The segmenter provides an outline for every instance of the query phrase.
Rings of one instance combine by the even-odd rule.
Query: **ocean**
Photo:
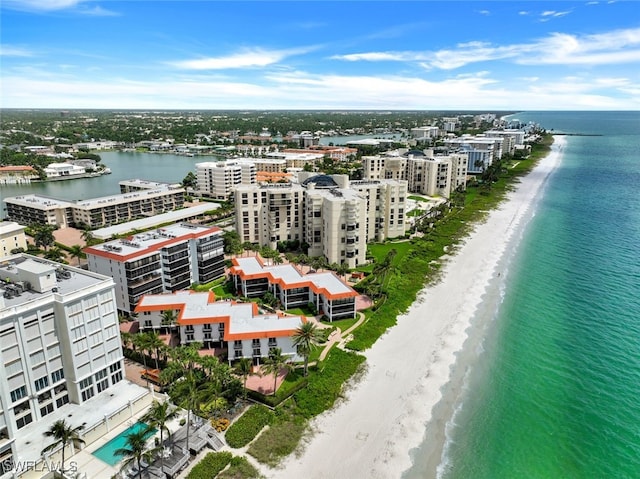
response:
[[[484,324],[480,345],[460,355],[463,379],[458,390],[445,392],[451,405],[445,428],[446,440],[436,471],[431,470],[425,457],[426,443],[412,452],[413,467],[402,475],[406,478],[479,479],[565,479],[640,478],[640,193],[640,112],[527,112],[511,116],[526,122],[532,121],[553,132],[595,136],[568,136],[559,168],[553,172],[520,241],[503,261],[504,273],[494,285],[501,299],[491,308],[483,308],[474,322]]]

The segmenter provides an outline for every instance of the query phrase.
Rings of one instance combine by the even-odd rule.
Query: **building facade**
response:
[[[330,321],[338,319],[355,317],[356,311],[355,299],[359,294],[346,284],[332,272],[313,273],[304,275],[298,268],[291,264],[281,265],[268,265],[259,257],[233,258],[233,266],[229,269],[229,274],[239,294],[248,297],[260,297],[269,291],[281,302],[283,310],[313,304],[316,308],[319,314],[325,314]]]
[[[275,249],[278,242],[298,241],[307,245],[309,256],[324,256],[329,263],[347,263],[351,269],[366,262],[366,245],[368,241],[382,241],[388,238],[403,236],[407,230],[404,216],[407,193],[406,182],[391,180],[367,181],[349,181],[346,175],[320,175],[301,171],[298,176],[300,184],[247,185],[236,188],[236,231],[243,242],[255,243]]]
[[[26,251],[27,247],[27,243],[25,233],[25,227],[14,222],[0,221],[0,260],[12,255],[11,251],[20,248]]]
[[[28,455],[29,441],[22,441],[40,422],[67,416],[67,405],[80,404],[101,395],[124,379],[124,366],[114,294],[114,283],[111,278],[20,253],[9,258],[0,267],[0,336],[0,465],[10,464],[14,460],[33,460],[39,458],[40,450],[33,456]]]
[[[185,190],[179,186],[171,185],[166,185],[157,188],[98,198],[70,202],[33,194],[8,198],[4,199],[7,209],[7,216],[12,220],[24,225],[37,224],[49,224],[64,228],[73,224],[78,225],[83,225],[91,229],[101,228],[147,216],[151,216],[180,208],[184,205],[185,195]]]
[[[256,183],[256,177],[257,169],[255,163],[249,159],[235,160],[230,160],[214,162],[206,162],[196,164],[197,187],[199,193],[204,196],[225,201],[230,199],[235,188],[239,185],[247,185]]]
[[[238,303],[234,301],[215,301],[214,293],[204,292],[181,291],[173,294],[151,295],[142,296],[136,309],[144,328],[159,329],[162,324],[162,311],[171,310],[177,313],[177,324],[180,331],[181,345],[196,342],[202,343],[205,348],[220,348],[226,350],[229,362],[243,358],[250,358],[256,366],[275,348],[281,348],[282,354],[294,360],[299,360],[292,339],[293,334],[307,319],[303,316],[286,316],[274,314],[260,314],[256,303]]]
[[[180,223],[132,236],[127,239],[113,241],[90,247],[85,249],[89,270],[112,277],[116,284],[116,302],[118,310],[126,314],[133,312],[140,298],[146,294],[156,294],[187,289],[194,283],[207,283],[224,275],[224,256],[222,231],[218,228],[185,223]]]

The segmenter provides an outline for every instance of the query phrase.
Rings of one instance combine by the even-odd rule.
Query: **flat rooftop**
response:
[[[207,211],[214,210],[220,207],[220,203],[210,203],[208,202],[194,206],[152,216],[92,231],[93,236],[99,239],[106,240],[116,235],[120,235],[138,229],[146,229],[161,224],[172,222],[176,222],[204,214]]]
[[[302,316],[280,316],[276,314],[258,314],[255,303],[238,303],[230,301],[214,301],[214,297],[208,292],[179,291],[171,294],[146,295],[141,298],[136,311],[167,309],[180,309],[179,320],[180,325],[186,325],[192,322],[199,324],[206,322],[228,322],[228,328],[224,335],[226,340],[239,339],[237,335],[262,336],[266,337],[270,334],[284,333],[288,335],[292,331],[299,327],[303,321]]]
[[[23,206],[45,210],[71,207],[74,203],[49,197],[32,194],[24,195],[13,197],[5,198],[4,201]]]
[[[202,236],[209,233],[214,233],[221,230],[217,227],[206,226],[187,223],[177,223],[172,225],[167,226],[150,231],[136,234],[126,239],[113,240],[102,244],[90,247],[84,249],[85,252],[99,256],[109,256],[124,259],[132,255],[138,255],[150,251],[158,249],[161,245],[171,240],[183,238],[185,239],[196,236]]]
[[[33,274],[37,275],[49,273],[56,276],[55,287],[56,291],[37,292],[30,289],[22,292],[18,295],[8,298],[3,295],[9,285],[4,282],[0,282],[0,318],[4,312],[10,308],[26,305],[30,302],[40,300],[56,294],[62,296],[73,293],[94,285],[112,282],[112,278],[66,265],[24,254],[5,258],[0,264],[0,279],[12,278],[12,283],[19,281],[29,281],[28,277],[21,275],[20,270],[28,274]],[[62,275],[56,274],[56,270],[66,272]]]
[[[356,291],[346,284],[332,272],[326,272],[302,274],[295,266],[290,264],[282,265],[265,265],[256,257],[247,257],[245,258],[233,258],[237,265],[233,268],[246,277],[257,275],[269,274],[274,280],[283,282],[285,287],[295,287],[311,283],[317,290],[322,289],[331,295],[348,295],[357,296]]]

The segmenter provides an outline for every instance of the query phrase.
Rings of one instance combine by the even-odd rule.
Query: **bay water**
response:
[[[0,205],[5,206],[2,202],[4,198],[29,194],[37,194],[70,201],[82,199],[87,199],[118,194],[120,192],[118,183],[123,180],[134,179],[142,179],[152,181],[180,183],[190,171],[195,172],[197,163],[220,160],[215,156],[203,156],[191,157],[169,154],[161,154],[137,152],[104,151],[99,153],[103,164],[111,169],[112,174],[96,177],[50,182],[37,182],[26,185],[0,185]],[[0,219],[4,216],[0,209]]]
[[[432,444],[424,444],[412,453],[413,467],[402,475],[406,478],[481,479],[522,478],[541,479],[640,478],[640,112],[529,112],[512,115],[523,121],[533,121],[552,131],[594,136],[568,136],[559,167],[552,174],[520,241],[502,263],[509,266],[492,287],[499,289],[499,299],[492,308],[483,308],[473,321],[483,324],[481,340],[470,341],[473,350],[461,352],[457,369],[463,379],[458,389],[445,391],[449,414],[440,423],[444,441],[435,470],[425,457]],[[433,440],[434,434],[428,430],[424,441]]]

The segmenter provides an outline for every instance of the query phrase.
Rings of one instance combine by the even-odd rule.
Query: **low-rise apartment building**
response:
[[[193,283],[207,283],[224,275],[224,256],[222,230],[217,227],[211,227],[186,223],[179,223],[147,232],[134,235],[126,239],[112,241],[85,249],[89,270],[112,277],[116,284],[116,302],[118,310],[126,314],[133,312],[140,298],[146,294],[156,294],[186,289]]]
[[[0,260],[13,254],[12,251],[16,249],[22,248],[23,250],[27,250],[27,243],[25,233],[25,227],[14,222],[0,221]]]
[[[233,265],[229,270],[230,277],[233,281],[238,294],[248,297],[260,297],[269,291],[279,300],[284,310],[306,305],[312,303],[316,308],[319,314],[325,314],[330,321],[338,319],[355,317],[356,311],[355,299],[359,294],[346,284],[331,271],[304,274],[296,267],[290,264],[280,265],[266,265],[260,257],[232,258]]]
[[[0,477],[15,477],[3,467],[20,460],[34,461],[40,459],[46,428],[57,419],[66,418],[74,427],[76,418],[70,420],[72,406],[96,401],[109,390],[114,397],[114,386],[124,379],[124,366],[114,294],[114,283],[111,278],[24,254],[19,254],[5,259],[0,266],[0,393]]]
[[[33,194],[8,198],[4,199],[7,209],[8,218],[23,225],[38,224],[49,224],[64,228],[74,224],[83,225],[91,229],[101,228],[143,217],[180,209],[184,205],[185,197],[185,191],[182,187],[173,185],[165,185],[154,189],[148,189],[122,194],[85,200],[67,201]]]
[[[143,328],[159,329],[162,324],[162,312],[170,309],[177,313],[177,324],[180,331],[181,345],[199,341],[206,348],[219,348],[226,351],[229,362],[243,358],[250,358],[256,366],[276,347],[281,349],[283,355],[288,356],[293,360],[299,360],[292,338],[295,332],[307,319],[303,316],[289,316],[260,312],[257,304],[252,302],[240,303],[233,301],[215,301],[214,293],[206,292],[179,291],[173,294],[146,295],[141,298],[135,310],[138,314]]]

